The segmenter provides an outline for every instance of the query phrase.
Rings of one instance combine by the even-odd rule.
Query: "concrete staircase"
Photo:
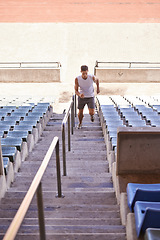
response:
[[[96,114],[94,123],[91,123],[89,115],[85,115],[82,129],[75,129],[74,134],[71,138],[71,151],[67,153],[67,176],[62,176],[62,191],[65,198],[56,198],[57,189],[55,163],[55,153],[52,157],[42,182],[45,220],[46,226],[46,240],[60,239],[71,240],[79,239],[122,240],[126,239],[125,227],[121,225],[119,210],[116,199],[112,183],[112,177],[108,170],[108,164],[106,158],[106,150],[98,115]],[[61,144],[61,122],[64,114],[53,114],[39,141],[32,152],[22,165],[21,169],[17,174],[15,181],[2,200],[0,204],[0,238],[1,240],[8,227],[28,189],[33,178],[44,157],[51,142],[54,136],[58,136]],[[18,240],[39,239],[38,215],[35,196],[32,203],[16,238]],[[61,170],[62,168],[62,153],[61,155]],[[62,148],[60,143],[60,153]]]

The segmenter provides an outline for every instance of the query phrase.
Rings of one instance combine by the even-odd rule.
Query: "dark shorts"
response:
[[[82,98],[78,97],[78,109],[83,109],[87,103],[88,108],[94,109],[95,108],[95,104],[94,97],[86,98]]]

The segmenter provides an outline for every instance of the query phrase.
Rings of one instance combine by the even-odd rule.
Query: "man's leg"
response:
[[[94,122],[95,106],[95,104],[94,97],[90,98],[88,101],[88,105],[89,113],[91,117],[91,121]]]
[[[83,111],[85,104],[85,99],[83,98],[78,97],[78,110],[79,108],[78,117],[79,121],[78,128],[81,128],[82,126],[82,122],[84,115],[83,116]]]
[[[83,109],[79,109],[78,115],[79,123],[79,127],[83,126],[82,125],[82,121],[84,116],[83,113]]]
[[[94,122],[94,116],[95,112],[94,108],[89,108],[89,113],[91,117],[91,121]]]

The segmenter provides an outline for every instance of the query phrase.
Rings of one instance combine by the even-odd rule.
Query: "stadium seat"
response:
[[[128,183],[127,186],[127,193],[128,205],[131,211],[133,211],[134,207],[136,201],[141,201],[156,202],[160,202],[160,184],[144,184],[132,183]]]
[[[6,176],[8,174],[9,164],[9,158],[7,157],[3,157],[3,160],[4,172]]]
[[[3,109],[5,110],[9,113],[11,113],[11,112],[16,110],[17,108],[18,107],[11,105],[13,106],[3,106],[2,110]]]
[[[16,147],[10,147],[2,146],[2,156],[5,157],[9,157],[9,160],[12,162],[16,161],[15,160],[17,150]]]
[[[7,137],[6,138],[2,138],[1,141],[1,146],[3,146],[16,147],[17,149],[17,150],[21,151],[22,147],[22,139],[21,138]]]
[[[160,228],[147,228],[145,232],[145,234],[144,239],[147,240],[159,240],[160,238]]]
[[[5,121],[0,121],[0,126],[4,125],[8,125],[13,128],[16,124],[16,121],[14,120],[9,120],[7,121],[3,120]]]
[[[29,133],[27,130],[18,130],[20,131],[16,130],[12,130],[14,131],[9,131],[7,135],[7,137],[17,137],[22,139],[22,140],[27,142],[27,138]]]
[[[5,132],[0,130],[0,138],[2,138],[4,134],[4,133]]]
[[[28,124],[24,124],[22,125],[16,125],[14,126],[14,130],[16,130],[20,131],[18,130],[23,131],[24,130],[25,131],[26,130],[31,134],[33,130],[33,126]]]
[[[149,202],[137,201],[135,204],[134,211],[135,215],[136,231],[138,237],[144,234],[146,229],[149,228],[160,228],[160,203],[154,202]]]
[[[4,116],[4,121],[12,121],[19,122],[21,118],[21,116],[6,116],[5,118]]]
[[[19,110],[16,111],[11,113],[11,116],[14,117],[20,117],[18,118],[23,119],[28,113],[29,112],[17,111]]]
[[[21,155],[19,151],[18,151],[16,147],[4,146],[2,146],[2,156],[4,157],[8,157],[11,162],[13,163],[14,167],[14,172],[18,172],[19,169],[21,165]]]
[[[6,124],[1,124],[0,127],[0,131],[4,131],[2,132],[7,133],[11,128],[11,126]]]

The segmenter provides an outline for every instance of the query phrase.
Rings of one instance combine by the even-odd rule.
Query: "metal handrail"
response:
[[[61,63],[59,62],[0,62],[0,68],[17,68],[15,69],[20,68],[55,68],[59,67],[57,68],[61,67]],[[29,64],[34,66],[30,67],[32,66],[28,67],[24,67],[23,65],[30,65]],[[52,66],[49,67],[44,65],[48,65],[46,64],[51,65],[55,65],[53,64],[57,65],[53,67],[54,66],[50,67]],[[43,66],[36,66],[36,67],[33,65],[37,65],[35,64],[41,65]],[[18,65],[17,67],[12,65]]]
[[[3,239],[4,240],[14,240],[15,236],[16,236],[19,229],[26,214],[36,192],[37,196],[38,213],[39,221],[40,240],[45,240],[46,238],[45,230],[44,213],[43,206],[42,189],[42,185],[41,180],[44,174],[54,150],[56,147],[56,157],[57,177],[58,197],[63,197],[61,190],[61,179],[60,168],[59,147],[59,138],[55,136],[47,152],[39,169],[32,182],[30,187],[17,212],[5,235]]]
[[[0,176],[4,174],[3,168],[4,170],[3,163],[2,153],[1,144],[1,136],[0,139]]]
[[[160,62],[124,62],[126,61],[118,62],[110,62],[100,61],[96,61],[95,66],[95,67],[99,67],[99,64],[128,64],[128,68],[131,68],[133,64],[143,64],[141,65],[146,64],[147,64],[150,65],[148,64],[153,65],[159,65],[160,68]]]
[[[61,129],[62,127],[62,146],[63,162],[63,175],[65,176],[67,175],[66,166],[66,151],[65,136],[65,132],[66,124],[68,121],[68,151],[71,151],[71,141],[70,132],[71,132],[73,136],[73,129],[75,125],[75,112],[74,114],[75,108],[74,110],[75,106],[75,95],[74,97],[73,95],[72,100],[68,109],[63,119]],[[70,126],[70,121],[71,123],[71,129]],[[70,119],[71,117],[71,121]]]

